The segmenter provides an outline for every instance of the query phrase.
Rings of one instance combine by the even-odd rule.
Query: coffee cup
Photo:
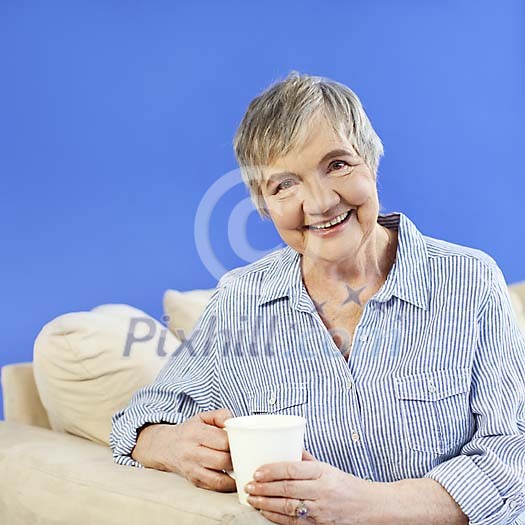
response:
[[[304,442],[306,419],[300,416],[288,415],[261,414],[231,418],[224,422],[224,428],[228,435],[230,451],[233,467],[233,477],[236,483],[239,500],[241,504],[248,505],[247,500],[248,495],[244,490],[245,485],[253,479],[254,472],[262,465],[270,463],[290,461],[301,461]]]

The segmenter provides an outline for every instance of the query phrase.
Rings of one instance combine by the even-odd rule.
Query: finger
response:
[[[211,425],[204,425],[200,434],[199,444],[212,449],[228,452],[229,450],[229,444],[228,437],[226,431]]]
[[[305,461],[317,461],[317,459],[305,449],[303,449],[302,456],[302,460]]]
[[[198,487],[220,492],[234,492],[236,489],[236,482],[227,474],[210,469],[207,469],[202,467],[197,469],[195,473],[189,479]]]
[[[282,515],[295,517],[295,511],[301,500],[292,499],[276,498],[254,497],[249,497],[248,501],[251,505],[260,510],[278,513]]]
[[[203,446],[198,446],[196,454],[196,461],[203,467],[215,470],[233,470],[230,453],[224,452],[208,448]]]
[[[319,486],[315,481],[309,480],[285,480],[279,481],[261,483],[257,482],[250,482],[245,489],[250,495],[259,496],[287,498],[291,498],[307,500],[316,500],[319,496]],[[248,485],[250,488],[248,491]]]
[[[279,514],[283,517],[293,518],[296,519],[296,510],[301,501],[297,499],[274,498],[256,497],[249,496],[247,502],[255,508],[262,511],[271,512]],[[312,520],[312,503],[307,504],[308,511],[308,517]],[[303,523],[303,517],[300,522]]]
[[[264,482],[280,480],[303,480],[320,479],[322,472],[322,467],[323,463],[318,461],[299,461],[297,462],[284,462],[265,464],[257,469],[257,476],[255,479],[260,482]]]
[[[281,525],[290,525],[296,523],[301,523],[301,525],[314,524],[315,522],[312,518],[301,519],[299,522],[297,518],[291,518],[290,516],[270,511],[261,510],[260,513],[268,520]]]
[[[205,412],[200,413],[199,415],[202,421],[209,425],[212,425],[220,428],[224,428],[224,422],[228,419],[234,417],[230,410],[226,408],[221,409]]]

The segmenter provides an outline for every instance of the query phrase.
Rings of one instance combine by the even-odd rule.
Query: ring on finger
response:
[[[308,517],[309,515],[309,510],[304,500],[299,500],[299,502],[295,509],[295,516],[299,519],[304,519]]]

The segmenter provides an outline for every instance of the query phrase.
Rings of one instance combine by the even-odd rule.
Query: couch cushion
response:
[[[147,469],[121,466],[113,463],[111,449],[80,438],[24,425],[0,422],[0,523],[12,525],[42,524],[67,525],[123,525],[138,524],[159,525],[164,524],[189,525],[228,524],[232,525],[267,524],[266,520],[254,510],[239,504],[236,493],[224,494],[197,488],[177,474]]]
[[[118,410],[126,406],[136,391],[153,381],[171,353],[178,347],[179,341],[166,328],[142,311],[126,305],[102,305],[90,311],[69,313],[58,317],[45,325],[36,339],[34,347],[34,376],[40,397],[48,415],[51,428],[56,431],[66,432],[108,445],[111,428],[111,416]]]
[[[516,316],[516,318],[523,334],[525,335],[525,282],[522,282],[509,285],[509,291],[512,303]]]
[[[214,289],[203,289],[184,292],[170,289],[165,292],[163,298],[164,312],[167,317],[168,326],[171,332],[176,335],[181,339],[189,335],[210,299]]]

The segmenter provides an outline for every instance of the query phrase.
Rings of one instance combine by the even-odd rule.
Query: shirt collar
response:
[[[409,218],[401,212],[396,212],[384,215],[379,213],[377,222],[383,226],[398,230],[398,244],[396,258],[384,284],[374,297],[377,302],[387,302],[393,295],[425,310],[428,308],[428,288],[429,278],[428,257],[426,243],[423,236]],[[258,305],[262,305],[273,300],[284,297],[288,297],[293,308],[308,311],[315,307],[309,297],[303,284],[300,265],[300,254],[288,245],[278,251],[264,274]]]
[[[428,254],[425,239],[410,219],[402,213],[397,212],[386,215],[379,215],[378,223],[386,227],[398,229],[398,243],[396,259],[383,286],[376,295],[375,299],[380,302],[387,302],[391,296],[395,296],[425,310],[428,310],[429,289],[429,279]]]
[[[294,292],[297,287],[297,283],[302,283],[302,279],[300,267],[300,254],[288,245],[276,252],[276,255],[266,270],[262,279],[261,292],[257,305],[261,305],[276,299],[284,297],[294,298],[296,294]]]

